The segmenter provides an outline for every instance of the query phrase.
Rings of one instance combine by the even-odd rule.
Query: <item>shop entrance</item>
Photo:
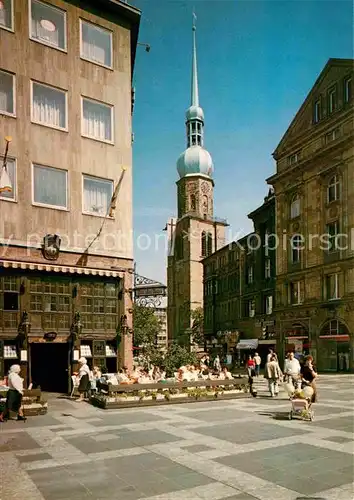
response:
[[[30,343],[31,353],[31,376],[34,389],[39,385],[42,391],[61,393],[68,393],[68,382],[69,374],[68,370],[69,364],[69,343],[47,343]]]

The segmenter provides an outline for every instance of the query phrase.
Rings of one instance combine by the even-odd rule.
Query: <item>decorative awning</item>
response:
[[[276,339],[262,339],[258,341],[258,345],[275,345],[277,343]]]
[[[63,265],[32,263],[20,261],[0,261],[0,267],[7,268],[26,270],[42,271],[60,273],[65,273],[85,275],[101,276],[118,278],[116,277],[122,277],[122,272],[115,271],[106,269],[102,269],[82,267]]]
[[[237,349],[256,349],[258,346],[259,339],[241,339],[236,346]]]

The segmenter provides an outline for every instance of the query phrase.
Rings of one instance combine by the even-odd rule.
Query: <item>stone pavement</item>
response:
[[[153,500],[299,500],[303,499],[330,500],[349,500],[354,497],[353,480],[354,450],[353,417],[354,375],[349,375],[320,376],[319,389],[320,402],[315,407],[316,415],[314,423],[287,419],[290,403],[282,392],[277,399],[268,398],[264,379],[258,380],[260,398],[209,402],[109,411],[100,410],[87,404],[61,399],[50,399],[49,415],[34,417],[25,422],[8,422],[0,426],[0,500],[54,500],[59,499],[72,500],[107,499],[134,500],[144,499]]]

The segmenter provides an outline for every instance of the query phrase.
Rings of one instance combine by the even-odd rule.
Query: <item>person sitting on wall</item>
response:
[[[226,366],[224,366],[220,374],[220,378],[224,380],[233,380],[233,377],[231,373]]]

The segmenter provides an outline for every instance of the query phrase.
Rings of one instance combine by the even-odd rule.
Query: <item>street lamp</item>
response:
[[[12,140],[11,136],[6,136],[5,139],[6,146],[5,147],[5,151],[3,159],[3,164],[1,169],[0,178],[0,193],[5,192],[9,192],[11,193],[13,189],[12,185],[7,169],[7,158],[9,146],[9,144]]]

